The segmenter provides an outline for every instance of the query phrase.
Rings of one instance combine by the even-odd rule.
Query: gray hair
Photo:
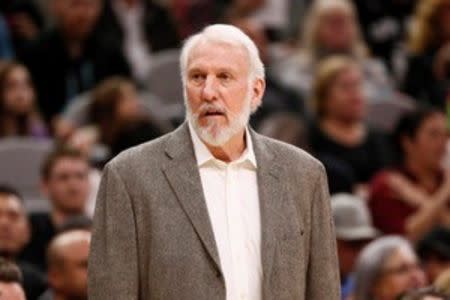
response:
[[[391,235],[389,236],[382,237],[371,242],[361,252],[356,263],[354,275],[355,277],[354,296],[354,300],[373,300],[372,290],[382,272],[383,267],[387,259],[398,249],[406,248],[414,251],[409,241],[400,236]]]
[[[257,78],[264,79],[265,76],[264,67],[257,48],[253,41],[246,34],[236,27],[231,25],[217,24],[205,27],[201,32],[188,38],[185,42],[181,51],[180,60],[181,78],[185,86],[188,60],[192,49],[202,41],[208,41],[243,46],[247,52],[249,57],[250,70],[249,79],[255,79]]]

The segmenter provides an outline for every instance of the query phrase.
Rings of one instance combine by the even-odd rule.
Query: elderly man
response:
[[[265,86],[263,65],[253,42],[237,28],[227,25],[212,25],[188,39],[183,48],[181,56],[181,67],[187,112],[187,120],[181,127],[166,136],[124,152],[106,166],[101,185],[97,204],[89,265],[88,294],[93,299],[282,299],[339,299],[339,278],[334,236],[324,168],[314,159],[297,148],[260,136],[247,127],[250,114],[260,105]]]

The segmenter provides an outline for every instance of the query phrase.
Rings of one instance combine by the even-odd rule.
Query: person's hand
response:
[[[39,33],[39,29],[38,26],[34,23],[30,16],[25,13],[16,13],[12,18],[12,31],[17,35],[27,40],[31,40],[36,39]]]

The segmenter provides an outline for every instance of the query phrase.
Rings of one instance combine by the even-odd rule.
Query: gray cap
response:
[[[379,231],[374,228],[370,214],[366,204],[363,200],[350,194],[337,194],[331,197],[331,203],[335,226],[336,238],[342,240],[358,240],[371,239],[376,237],[379,235]]]

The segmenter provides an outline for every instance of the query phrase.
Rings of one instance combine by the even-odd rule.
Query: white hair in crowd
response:
[[[206,27],[200,32],[188,38],[185,42],[181,51],[180,60],[181,75],[183,83],[185,86],[188,60],[191,52],[201,41],[208,41],[243,46],[247,51],[249,58],[250,70],[249,79],[252,80],[259,78],[264,80],[265,76],[264,65],[259,55],[258,49],[252,40],[243,32],[235,26],[222,24],[214,24]]]

